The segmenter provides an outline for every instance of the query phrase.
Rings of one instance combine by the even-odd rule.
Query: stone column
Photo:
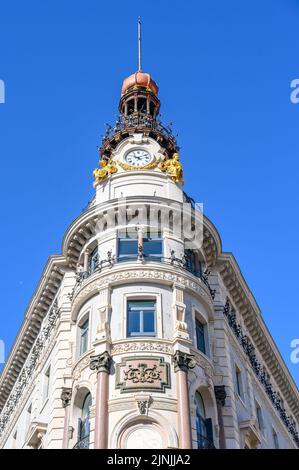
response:
[[[106,351],[101,354],[91,357],[90,365],[90,369],[98,371],[97,372],[96,409],[95,410],[95,428],[94,449],[108,449],[108,406],[109,384],[109,376],[112,358],[109,353]]]
[[[138,259],[139,261],[143,261],[144,256],[143,255],[143,227],[138,227],[137,231],[138,237]]]
[[[88,268],[89,256],[89,250],[86,250],[84,253],[83,268],[83,272],[86,273],[88,272]]]
[[[225,406],[226,393],[224,385],[217,385],[219,386],[214,386],[215,398],[216,396],[217,409],[219,428],[219,446],[222,450],[226,448],[225,437],[224,425],[223,418],[222,407]]]
[[[61,397],[62,405],[65,410],[64,422],[63,435],[62,448],[67,450],[68,446],[69,436],[69,415],[70,405],[72,394],[72,389],[70,388],[63,388],[62,390]]]
[[[174,370],[176,374],[178,409],[178,420],[179,442],[179,447],[183,449],[191,449],[192,447],[191,423],[189,397],[188,382],[188,370],[195,367],[196,363],[192,355],[187,354],[177,350],[173,357],[174,365]]]

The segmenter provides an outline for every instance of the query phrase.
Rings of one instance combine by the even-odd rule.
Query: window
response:
[[[198,277],[200,277],[202,273],[201,264],[198,258],[198,254],[196,253],[192,250],[188,249],[186,249],[184,253],[185,259],[185,266],[187,270],[193,274]]]
[[[32,406],[32,404],[29,404],[31,405],[27,408],[26,418],[26,422],[25,424],[26,430],[27,432],[31,423]]]
[[[263,422],[262,411],[260,406],[257,402],[256,404],[256,417],[259,430],[263,432]]]
[[[196,425],[197,441],[197,445],[199,449],[212,448],[214,447],[213,443],[212,422],[210,418],[206,418],[204,402],[200,393],[196,392],[195,396],[196,414]]]
[[[92,252],[89,257],[88,267],[88,271],[90,274],[94,272],[98,267],[98,247],[96,247]]]
[[[239,396],[239,397],[243,398],[242,378],[242,374],[240,369],[235,364],[235,372],[236,386],[236,390]]]
[[[126,231],[119,234],[118,243],[118,259],[120,262],[133,261],[137,259],[138,255],[138,246],[137,231],[135,230],[130,232]],[[142,254],[144,259],[150,261],[161,261],[163,254],[163,242],[160,233],[148,233],[150,232],[144,234],[143,241],[143,247]]]
[[[272,432],[274,447],[275,449],[279,449],[278,435],[277,434],[275,430],[273,429],[272,428]]]
[[[156,302],[153,300],[133,300],[127,302],[127,336],[155,336],[155,326],[156,306]]]
[[[16,449],[17,439],[17,430],[16,430],[13,435],[12,438],[12,449]]]
[[[205,339],[204,326],[196,317],[195,322],[196,336],[197,348],[197,349],[203,353],[206,354]]]
[[[76,445],[75,444],[75,448],[89,448],[90,430],[90,410],[92,403],[91,393],[88,393],[85,398],[83,402],[81,414],[81,417],[79,418],[78,427],[78,441]]]
[[[89,328],[89,319],[88,319],[84,321],[80,328],[80,356],[86,352],[88,348],[88,344]]]
[[[50,378],[50,373],[51,371],[50,366],[49,366],[45,373],[44,377],[43,394],[43,402],[44,402],[49,398],[49,394]]]

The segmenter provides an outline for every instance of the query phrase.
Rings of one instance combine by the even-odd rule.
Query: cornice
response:
[[[119,198],[99,204],[91,206],[78,217],[74,220],[65,233],[62,244],[62,251],[70,268],[75,268],[81,252],[89,239],[95,235],[95,227],[100,217],[107,211],[117,207],[120,202]],[[216,262],[218,257],[221,252],[221,242],[220,237],[216,229],[207,217],[203,216],[203,221],[204,225],[203,230],[203,247],[204,255],[209,266],[213,266]],[[184,203],[161,197],[153,197],[131,196],[124,199],[123,204],[151,204],[158,207],[167,206],[170,204],[182,205]]]
[[[298,421],[299,419],[299,391],[273,339],[263,319],[258,305],[243,276],[239,267],[232,253],[222,253],[218,259],[217,266],[225,286],[234,304],[244,320],[244,324],[252,339],[264,362],[276,383],[276,385],[284,399],[287,402],[291,412]]]
[[[63,276],[66,270],[65,258],[60,255],[53,255],[48,260],[44,269],[38,285],[28,304],[23,321],[2,372],[0,379],[0,410],[1,410],[21,370],[35,340],[40,330],[41,325],[44,318],[52,304],[54,299],[57,294]]]

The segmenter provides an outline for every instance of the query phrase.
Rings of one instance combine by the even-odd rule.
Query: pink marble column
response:
[[[62,391],[61,395],[62,405],[65,410],[64,420],[63,437],[62,446],[63,450],[68,448],[69,436],[69,415],[70,405],[72,393],[72,389],[70,388],[63,388]]]
[[[97,356],[91,357],[90,368],[97,371],[96,407],[95,412],[95,428],[94,449],[108,449],[108,408],[109,386],[109,375],[111,363],[111,357],[107,351]]]
[[[176,375],[178,410],[178,423],[179,443],[179,447],[185,449],[192,449],[191,421],[189,400],[188,379],[188,370],[195,367],[196,364],[192,356],[179,351],[177,351],[174,356],[174,362],[175,366],[174,368]]]

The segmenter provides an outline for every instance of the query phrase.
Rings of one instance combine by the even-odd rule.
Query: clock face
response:
[[[125,157],[125,162],[131,166],[137,167],[141,167],[145,166],[151,162],[152,158],[150,154],[147,151],[139,149],[138,149],[130,151]]]

